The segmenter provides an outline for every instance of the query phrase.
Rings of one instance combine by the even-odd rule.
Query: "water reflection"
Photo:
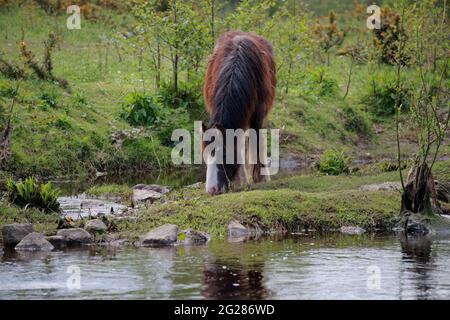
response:
[[[202,294],[205,299],[265,299],[269,297],[269,292],[264,285],[264,263],[257,263],[246,265],[241,264],[238,262],[223,261],[217,260],[212,263],[206,263],[203,272],[203,282]]]
[[[315,234],[292,237],[285,239],[271,238],[243,243],[230,243],[220,240],[213,241],[206,246],[162,248],[123,248],[95,247],[72,249],[47,253],[17,253],[13,251],[0,251],[0,298],[39,299],[241,299],[381,299],[441,299],[450,297],[450,275],[447,271],[450,260],[450,239],[410,238],[362,236],[324,235]],[[74,291],[66,288],[67,268],[74,265],[79,266],[81,271],[81,289]],[[367,286],[368,266],[378,266],[381,271],[381,290],[371,290]]]
[[[402,253],[402,260],[405,265],[405,272],[410,279],[409,273],[416,275],[414,283],[416,288],[417,295],[417,299],[425,300],[430,298],[430,290],[433,288],[430,282],[432,273],[434,269],[434,264],[432,260],[432,240],[428,237],[407,237],[402,235],[400,238],[401,249]]]

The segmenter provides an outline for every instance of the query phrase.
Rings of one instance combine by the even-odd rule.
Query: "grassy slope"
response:
[[[140,83],[137,74],[137,59],[121,51],[122,62],[119,63],[118,52],[103,39],[116,32],[114,28],[120,28],[130,22],[127,16],[118,16],[112,13],[108,22],[92,22],[83,19],[82,30],[67,30],[65,15],[48,17],[34,5],[26,5],[21,8],[13,7],[0,9],[0,49],[6,59],[20,64],[19,43],[23,28],[27,46],[36,56],[37,60],[42,60],[43,42],[51,29],[61,35],[62,41],[53,54],[54,74],[68,80],[72,92],[68,93],[54,84],[40,81],[33,75],[20,83],[20,99],[14,110],[12,142],[13,160],[9,168],[13,172],[24,175],[35,174],[46,176],[70,175],[97,169],[113,169],[120,166],[124,167],[141,156],[136,146],[130,143],[122,153],[112,147],[109,138],[112,132],[130,128],[119,116],[121,99],[128,93],[139,89]],[[56,107],[46,106],[42,98],[44,94],[55,97]],[[0,76],[0,85],[5,88],[16,86],[13,82]],[[8,107],[11,100],[3,97],[0,101],[4,108]],[[152,167],[157,162],[148,156],[147,166]],[[145,147],[151,151],[150,141],[146,141]],[[160,148],[155,141],[155,147]],[[33,73],[27,69],[28,74]]]
[[[41,59],[43,43],[51,29],[61,34],[62,42],[53,55],[54,75],[68,79],[72,89],[70,94],[53,84],[42,82],[33,78],[22,82],[20,92],[22,98],[14,112],[14,127],[12,140],[13,160],[9,169],[17,174],[66,175],[74,173],[83,173],[87,170],[107,170],[133,168],[145,163],[147,170],[157,166],[153,155],[155,150],[161,155],[163,164],[167,164],[171,149],[161,147],[156,139],[154,143],[148,140],[127,144],[125,149],[118,150],[111,146],[109,138],[112,132],[130,127],[119,118],[121,100],[126,94],[144,87],[151,91],[153,82],[151,71],[140,74],[136,55],[107,43],[105,39],[130,25],[130,17],[110,13],[109,22],[83,20],[82,30],[66,30],[65,25],[65,16],[48,17],[35,6],[26,5],[22,8],[0,9],[0,49],[8,60],[20,62],[18,45],[23,27],[27,46]],[[347,58],[333,57],[328,74],[337,81],[338,89],[336,95],[319,97],[312,96],[300,97],[294,88],[289,96],[285,97],[280,94],[269,120],[268,127],[285,128],[281,131],[289,136],[282,143],[283,154],[319,154],[328,147],[345,148],[357,159],[367,154],[380,158],[391,158],[395,157],[393,122],[388,119],[372,119],[365,111],[361,101],[361,92],[365,92],[369,72],[366,66],[357,66],[348,99],[342,98],[347,78],[348,62]],[[362,137],[345,129],[339,111],[346,106],[359,109],[371,127],[371,122],[377,121],[385,130],[381,135]],[[56,107],[46,107],[42,97],[43,93],[56,97]],[[406,126],[403,139],[407,144],[405,153],[409,154],[411,142],[407,139],[411,135]],[[381,66],[377,72],[381,74],[394,72],[390,68]],[[0,76],[0,85],[13,86],[12,82]],[[9,105],[10,99],[2,98],[4,108]]]

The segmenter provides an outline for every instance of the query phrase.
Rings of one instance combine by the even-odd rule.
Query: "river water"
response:
[[[225,240],[215,240],[204,246],[161,248],[114,248],[98,247],[34,254],[7,253],[0,250],[0,299],[196,299],[380,299],[450,299],[450,238],[439,238],[405,239],[399,236],[348,236],[337,234],[321,235],[297,235],[282,239],[272,238],[244,243],[229,243]]]

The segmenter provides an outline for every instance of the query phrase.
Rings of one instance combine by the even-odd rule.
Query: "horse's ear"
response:
[[[217,122],[214,126],[214,128],[218,129],[219,130],[223,133],[225,132],[225,129],[222,124],[218,123]]]

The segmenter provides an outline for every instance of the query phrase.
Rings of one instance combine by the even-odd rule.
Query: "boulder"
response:
[[[235,220],[234,220],[230,222],[228,226],[229,238],[244,238],[248,236],[249,236],[250,232],[248,229],[239,222]]]
[[[168,187],[157,185],[149,185],[139,184],[133,187],[133,194],[132,199],[134,203],[137,203],[151,201],[151,202],[157,200],[161,198],[161,196],[171,191]]]
[[[192,245],[201,244],[205,244],[209,242],[211,238],[207,233],[202,232],[191,229],[188,229],[183,231],[184,237],[183,243],[185,244]]]
[[[92,219],[94,220],[90,220],[86,223],[85,230],[92,234],[101,234],[107,232],[107,228],[108,229],[104,222],[98,219]]]
[[[17,251],[50,251],[54,249],[54,246],[48,241],[46,239],[41,233],[33,232],[24,237],[15,247],[16,252]]]
[[[140,238],[140,241],[143,246],[163,246],[172,245],[176,243],[178,239],[178,226],[170,224],[167,224],[152,230],[145,235]]]
[[[344,234],[351,235],[360,235],[365,233],[366,231],[366,230],[360,227],[350,226],[343,226],[340,228],[340,232]]]
[[[59,230],[57,233],[58,236],[62,236],[67,243],[68,245],[72,245],[89,244],[93,242],[93,238],[90,233],[83,229],[79,228],[73,228],[71,229],[67,229]]]
[[[59,235],[55,235],[53,236],[47,236],[46,239],[49,242],[56,248],[58,248],[65,247],[67,243],[66,242],[65,237]]]
[[[3,243],[5,247],[13,247],[17,245],[25,236],[33,232],[33,225],[31,224],[21,224],[13,223],[15,224],[11,224],[3,226],[2,231]]]

